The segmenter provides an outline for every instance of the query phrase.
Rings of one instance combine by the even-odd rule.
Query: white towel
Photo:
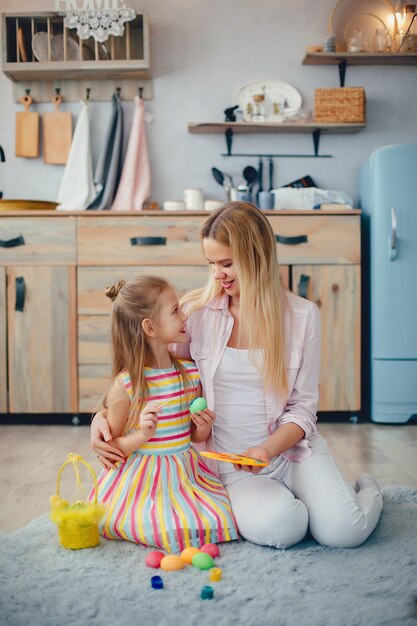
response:
[[[57,201],[59,203],[58,210],[85,210],[94,197],[95,193],[92,166],[90,135],[90,128],[88,104],[84,102],[77,122],[67,163],[65,167],[58,194]]]
[[[353,207],[353,201],[350,195],[342,191],[334,190],[326,190],[313,187],[305,188],[290,188],[287,187],[271,190],[275,197],[274,208],[280,210],[286,209],[305,210],[312,210],[320,207],[321,204],[330,203],[337,203],[344,204],[350,207]]]
[[[143,100],[136,96],[135,99],[135,108],[130,135],[121,177],[117,193],[112,206],[112,210],[123,211],[134,211],[141,210],[145,201],[150,195],[151,183],[150,168],[148,156],[144,120],[145,122],[145,110]]]

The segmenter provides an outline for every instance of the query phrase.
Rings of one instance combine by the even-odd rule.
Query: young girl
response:
[[[188,317],[181,311],[174,289],[162,277],[140,276],[126,282],[122,280],[107,290],[106,295],[113,300],[112,326],[113,369],[109,388],[103,400],[113,438],[112,443],[120,449],[127,458],[115,469],[104,469],[98,478],[98,500],[109,507],[101,526],[101,533],[108,539],[122,539],[150,546],[157,546],[169,552],[179,552],[186,547],[237,539],[237,531],[228,496],[222,485],[190,445],[190,441],[205,441],[215,417],[214,413],[207,409],[191,419],[189,406],[193,399],[201,394],[197,367],[192,361],[175,359],[168,349],[169,343],[180,343],[186,340],[185,323]],[[94,497],[94,489],[89,498]]]

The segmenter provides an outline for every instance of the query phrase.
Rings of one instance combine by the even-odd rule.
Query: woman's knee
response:
[[[376,523],[372,523],[366,515],[358,509],[347,512],[341,509],[329,515],[317,516],[310,514],[310,531],[313,537],[322,545],[334,548],[354,548],[360,546],[368,537],[375,527]]]
[[[287,548],[302,541],[306,534],[308,526],[308,512],[306,506],[299,500],[294,498],[281,502],[269,502],[264,508],[248,508],[238,511],[234,509],[240,535],[247,540],[257,544],[270,546],[278,548]]]

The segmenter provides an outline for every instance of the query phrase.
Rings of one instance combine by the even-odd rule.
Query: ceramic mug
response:
[[[203,211],[204,209],[204,197],[203,190],[199,188],[193,188],[189,189],[184,189],[184,201],[186,210]]]

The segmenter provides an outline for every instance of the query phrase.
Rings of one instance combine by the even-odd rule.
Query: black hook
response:
[[[84,98],[88,101],[90,98],[90,94],[91,88],[86,88],[86,98]]]
[[[30,95],[30,91],[32,90],[29,89],[25,89],[26,96],[29,96]]]
[[[60,94],[61,89],[59,88],[55,88],[55,93],[58,97]]]
[[[142,100],[143,88],[144,87],[138,87],[139,98]]]
[[[117,97],[119,97],[120,99],[121,88],[119,87],[116,88]]]

